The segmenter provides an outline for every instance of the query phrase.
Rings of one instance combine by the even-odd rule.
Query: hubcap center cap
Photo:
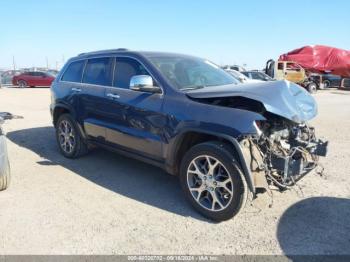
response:
[[[69,141],[70,136],[68,135],[70,134],[65,134],[64,137],[65,141]]]
[[[205,186],[210,187],[211,187],[215,188],[217,183],[216,182],[214,178],[210,176],[209,176],[205,178],[204,181]]]

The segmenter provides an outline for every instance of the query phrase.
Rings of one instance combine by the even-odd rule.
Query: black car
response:
[[[321,74],[323,75],[317,74],[313,74],[308,78],[312,79],[320,88],[321,76],[322,78],[323,88],[335,87],[339,87],[341,83],[342,78],[340,76],[329,74]]]
[[[256,71],[246,71],[241,73],[244,74],[246,76],[251,79],[265,81],[273,81],[275,80],[268,75],[262,72]]]
[[[162,168],[170,174],[178,176],[185,196],[195,209],[208,218],[219,221],[231,218],[244,206],[248,193],[255,195],[259,191],[267,190],[270,185],[275,185],[282,190],[293,186],[297,180],[316,167],[319,155],[325,156],[327,144],[316,138],[314,128],[307,125],[307,121],[315,117],[317,113],[317,108],[314,98],[298,85],[284,81],[265,82],[248,84],[242,84],[215,64],[207,60],[185,55],[155,52],[138,52],[122,49],[84,53],[69,60],[51,85],[52,96],[51,111],[59,150],[66,158],[77,158],[87,153],[91,145],[97,145],[149,163]]]

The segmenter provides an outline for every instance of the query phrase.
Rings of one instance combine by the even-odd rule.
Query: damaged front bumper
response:
[[[276,170],[280,175],[282,180],[286,185],[289,182],[295,182],[311,171],[317,167],[319,157],[325,157],[327,153],[328,147],[328,141],[324,142],[320,140],[310,143],[306,148],[298,147],[294,147],[290,154],[284,157],[275,156],[273,157],[271,167]]]
[[[281,143],[284,148],[280,145],[279,146],[268,144],[272,142],[266,139],[260,140],[253,136],[245,136],[240,142],[241,147],[244,160],[250,172],[251,180],[253,181],[254,193],[256,189],[263,189],[267,190],[271,185],[276,186],[281,190],[293,186],[299,180],[318,166],[319,157],[324,157],[327,155],[328,147],[328,141],[325,142],[321,140],[312,139],[312,141],[293,141],[293,144],[283,145],[286,142]],[[286,150],[280,150],[280,147]]]

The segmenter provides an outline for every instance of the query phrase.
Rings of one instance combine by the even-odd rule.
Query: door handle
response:
[[[71,90],[75,92],[80,92],[83,90],[80,88],[72,88]]]
[[[111,93],[107,93],[107,95],[106,96],[113,99],[118,99],[121,97],[119,95]]]

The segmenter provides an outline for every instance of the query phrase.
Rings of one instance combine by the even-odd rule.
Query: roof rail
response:
[[[93,54],[97,54],[109,52],[111,53],[116,52],[129,51],[129,49],[125,48],[119,48],[115,49],[111,49],[103,50],[88,52],[80,53],[78,56]]]

